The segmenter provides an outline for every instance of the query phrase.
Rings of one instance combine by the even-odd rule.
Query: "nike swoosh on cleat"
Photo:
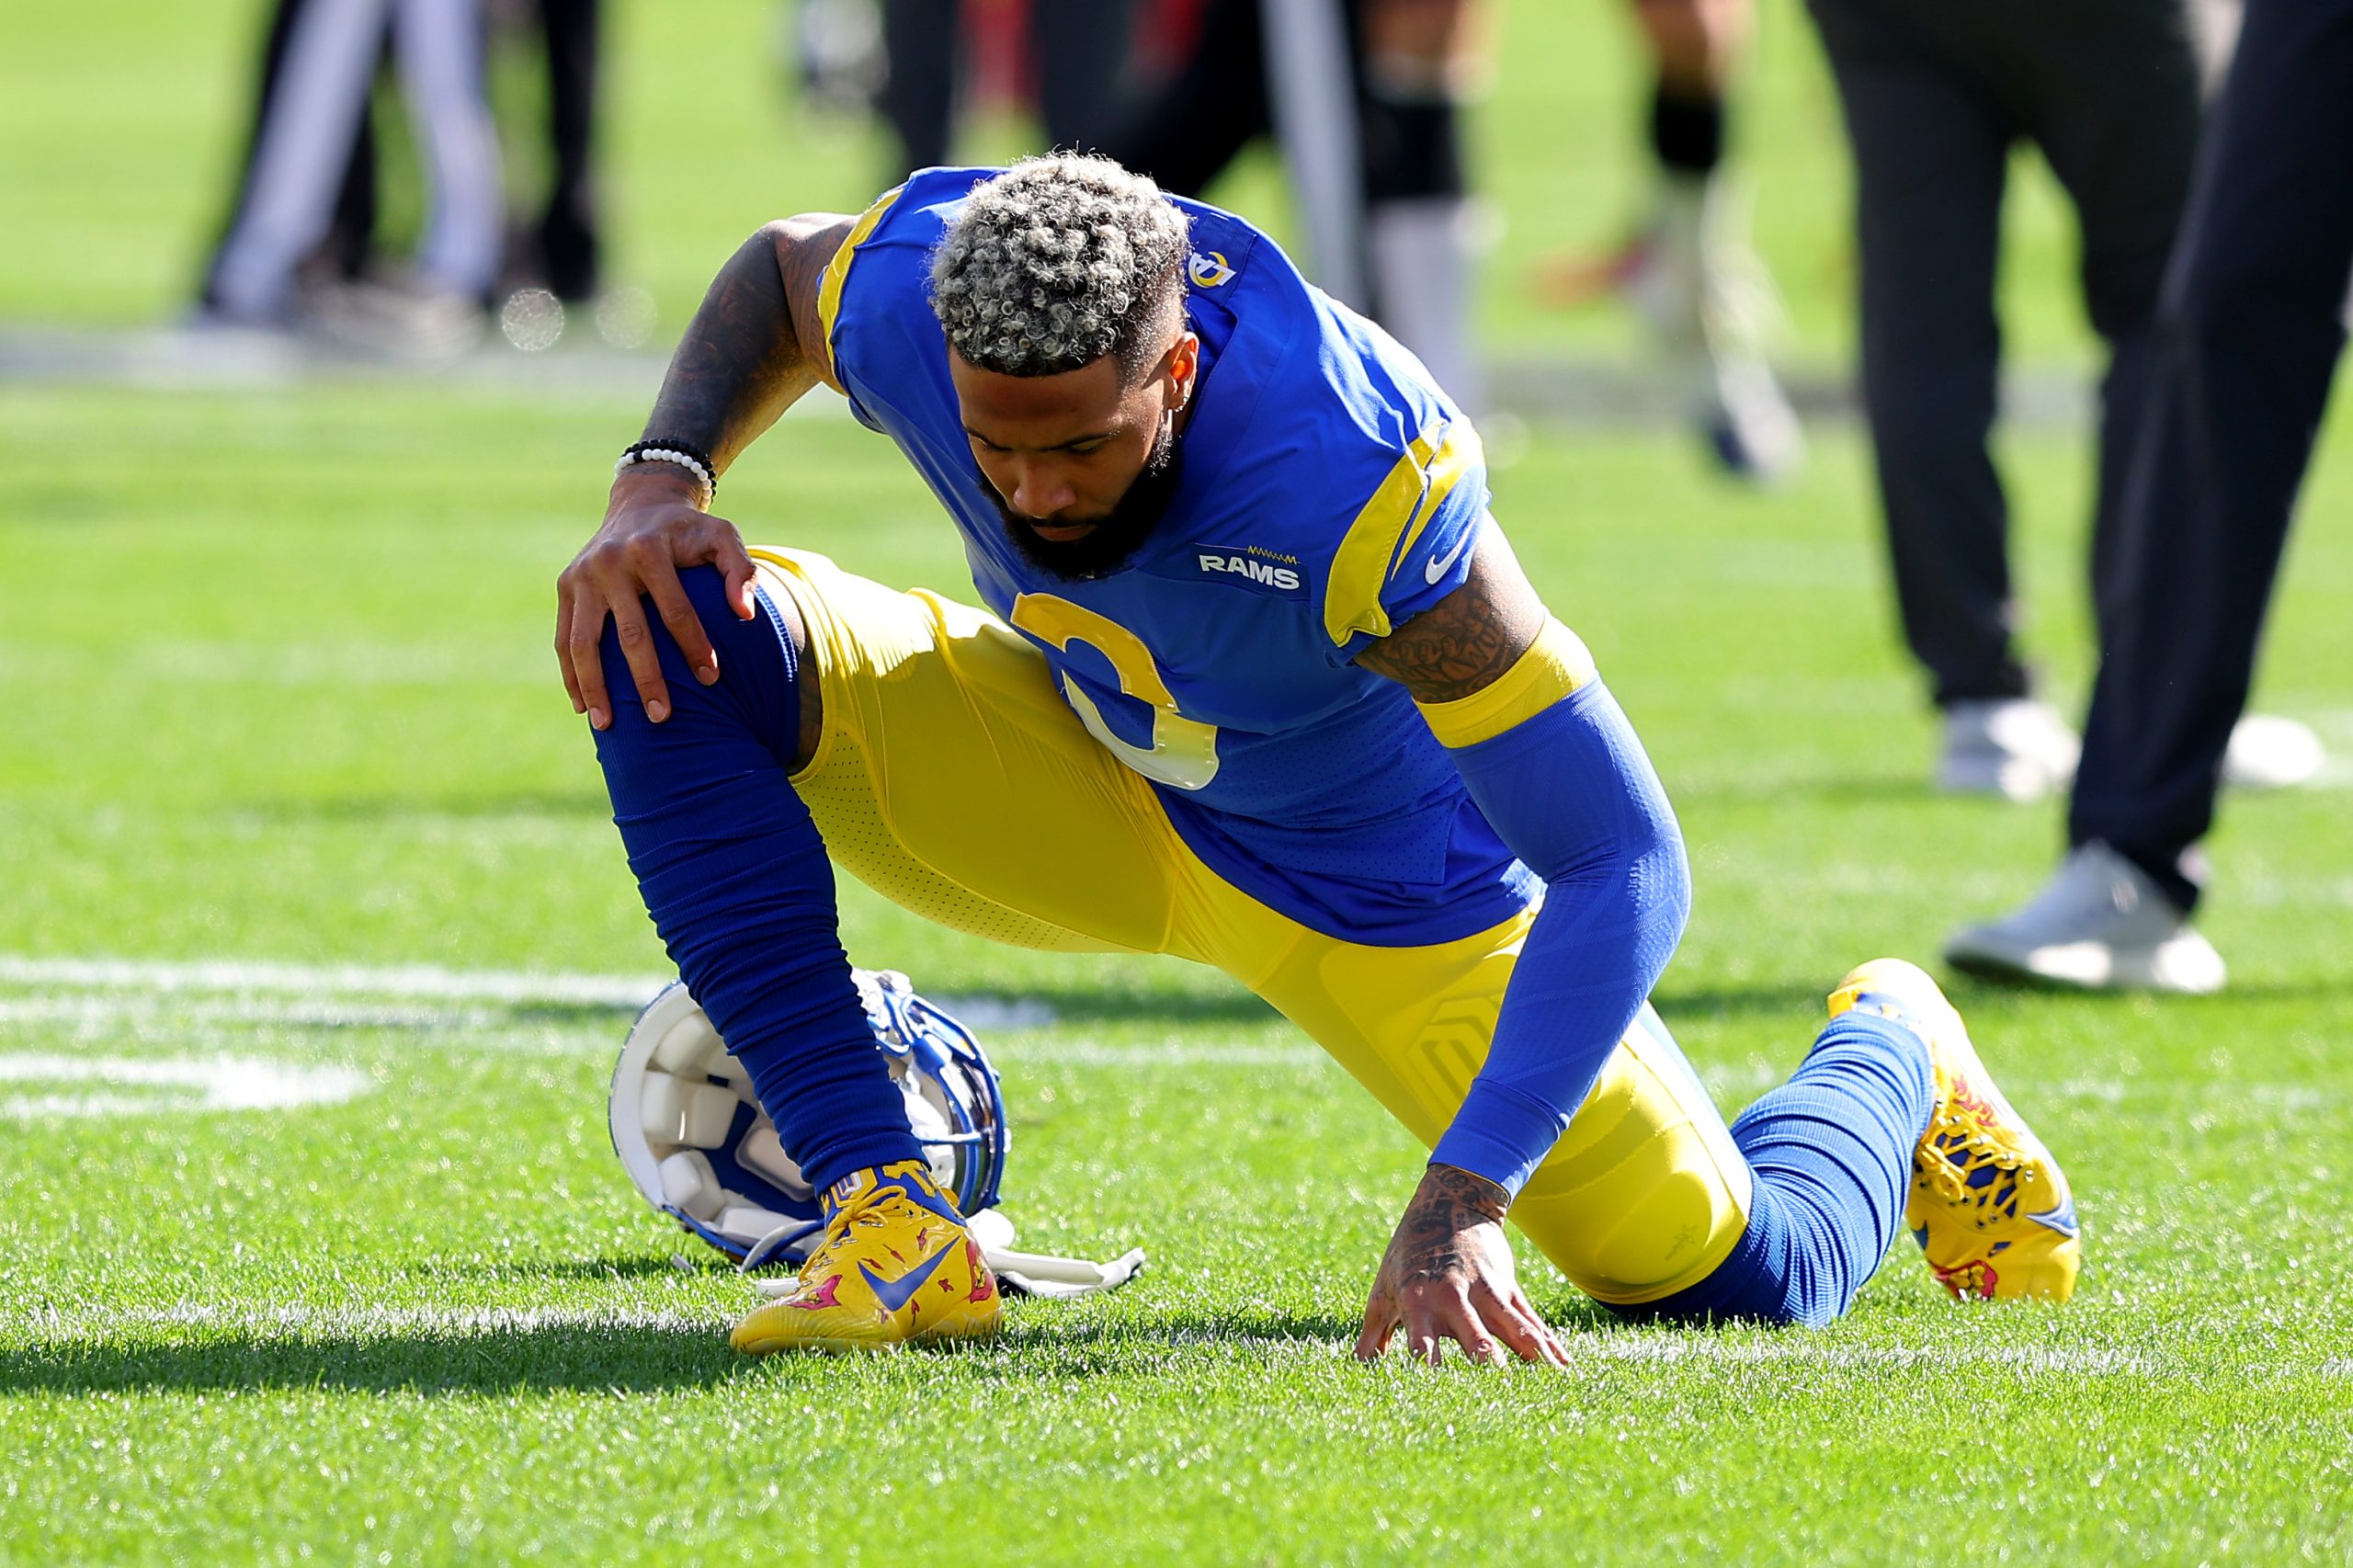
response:
[[[2029,1220],[2065,1236],[2072,1237],[2078,1235],[2080,1229],[2072,1199],[2053,1210],[2028,1215]]]
[[[961,1237],[953,1239],[924,1262],[893,1281],[886,1281],[879,1277],[862,1261],[859,1265],[860,1272],[887,1312],[895,1313],[904,1308],[915,1293],[929,1278],[950,1251],[961,1243]]]
[[[1426,582],[1435,585],[1451,567],[1470,543],[1476,529],[1465,531],[1453,549],[1441,558],[1431,561],[1425,568]]]

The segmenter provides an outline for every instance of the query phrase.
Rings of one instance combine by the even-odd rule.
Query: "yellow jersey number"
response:
[[[1141,748],[1115,735],[1085,689],[1065,675],[1060,682],[1066,699],[1093,736],[1129,767],[1149,778],[1182,790],[1196,790],[1209,786],[1219,769],[1216,727],[1185,716],[1178,709],[1150,650],[1132,631],[1090,609],[1051,594],[1021,594],[1013,604],[1013,625],[1065,652],[1074,641],[1094,647],[1114,668],[1122,692],[1154,708],[1153,746]]]

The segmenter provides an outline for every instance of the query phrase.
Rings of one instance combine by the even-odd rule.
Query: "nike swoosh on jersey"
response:
[[[1476,530],[1465,531],[1453,549],[1441,558],[1431,561],[1425,568],[1426,582],[1434,585],[1443,577],[1469,545]]]
[[[887,1312],[894,1313],[903,1309],[915,1294],[929,1278],[950,1250],[961,1244],[962,1236],[958,1234],[924,1262],[893,1281],[884,1281],[861,1261],[859,1268],[867,1282]]]

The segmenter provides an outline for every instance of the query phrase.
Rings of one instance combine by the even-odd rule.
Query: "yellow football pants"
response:
[[[1096,742],[1057,690],[1045,658],[995,616],[921,590],[901,593],[842,572],[822,555],[755,550],[762,584],[801,609],[824,710],[817,753],[794,780],[836,863],[886,898],[943,925],[1007,943],[1049,950],[1163,952],[1217,966],[1265,998],[1329,1052],[1426,1146],[1435,1146],[1483,1062],[1530,914],[1454,943],[1404,948],[1352,944],[1311,930],[1218,878],[1177,837],[1150,785]],[[1514,1204],[1513,1221],[1583,1290],[1621,1305],[1654,1301],[1702,1280],[1733,1249],[1745,1229],[1751,1176],[1721,1117],[1653,1011],[1644,1008],[1561,1142]]]

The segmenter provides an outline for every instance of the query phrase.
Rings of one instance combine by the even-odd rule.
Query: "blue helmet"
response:
[[[608,1111],[613,1145],[633,1184],[652,1205],[748,1269],[770,1264],[799,1265],[823,1234],[821,1200],[779,1141],[748,1079],[681,981],[659,994],[632,1025],[614,1073]],[[998,1076],[969,1029],[917,995],[903,973],[853,971],[875,1040],[905,1098],[910,1126],[926,1151],[935,1178],[968,1218],[995,1206],[1010,1141]]]

